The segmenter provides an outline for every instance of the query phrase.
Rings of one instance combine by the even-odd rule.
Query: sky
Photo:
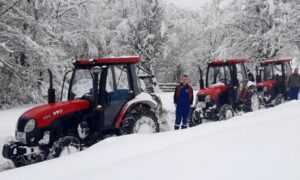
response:
[[[198,8],[203,5],[210,0],[165,0],[169,3],[173,3],[180,7],[186,7],[191,8],[193,9]]]

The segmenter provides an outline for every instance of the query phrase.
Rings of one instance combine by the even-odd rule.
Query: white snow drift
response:
[[[120,179],[139,180],[167,179],[178,180],[186,179],[225,180],[300,180],[300,174],[300,118],[300,102],[290,102],[280,106],[243,115],[224,121],[204,124],[194,128],[180,131],[174,131],[152,135],[132,135],[107,139],[82,152],[56,159],[16,169],[0,172],[0,179],[6,180],[15,179],[28,179],[32,180],[49,179],[61,180],[72,179],[105,179],[122,180]],[[170,96],[163,96],[170,102]]]

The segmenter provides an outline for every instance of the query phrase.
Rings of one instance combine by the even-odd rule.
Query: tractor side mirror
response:
[[[53,77],[52,73],[50,69],[48,69],[49,77],[50,84],[48,90],[48,103],[51,104],[51,103],[55,103],[56,99],[55,101],[55,95],[56,97],[55,93],[55,89],[53,87]]]
[[[204,82],[203,78],[202,79],[201,78],[199,82],[200,86],[200,89],[204,89]]]

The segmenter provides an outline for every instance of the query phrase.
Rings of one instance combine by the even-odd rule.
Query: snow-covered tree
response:
[[[295,23],[296,18],[291,12],[294,3],[288,1],[272,0],[250,0],[246,1],[242,0],[234,0],[226,11],[227,15],[225,18],[223,24],[227,30],[226,38],[220,47],[218,52],[220,57],[224,57],[226,58],[231,56],[240,57],[246,57],[255,60],[262,60],[276,58],[284,47],[291,42],[289,35],[297,28],[292,28],[291,25]]]

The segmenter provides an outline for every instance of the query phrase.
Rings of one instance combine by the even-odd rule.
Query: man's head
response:
[[[182,75],[180,79],[180,83],[184,84],[182,85],[187,85],[188,83],[188,76],[186,75]]]
[[[294,69],[294,74],[299,74],[299,69],[297,68]]]

